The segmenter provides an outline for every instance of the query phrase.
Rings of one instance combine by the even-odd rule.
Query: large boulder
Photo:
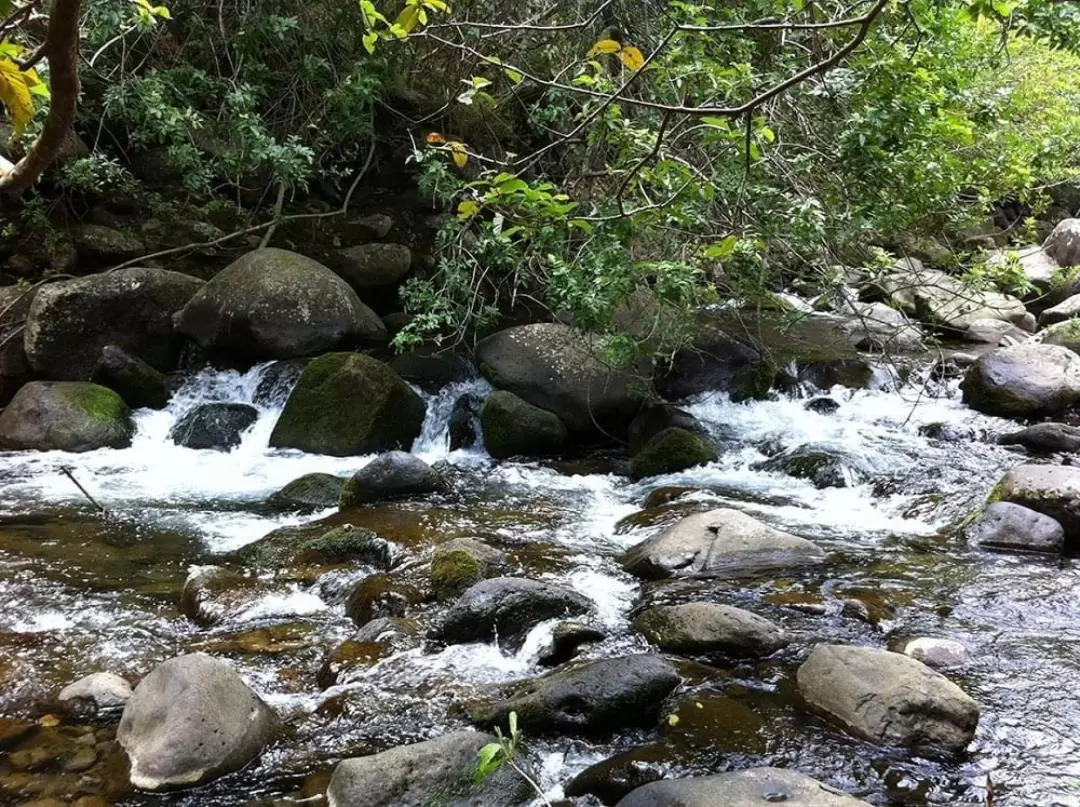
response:
[[[906,655],[873,648],[820,644],[815,647],[796,673],[800,693],[812,707],[856,733],[876,743],[919,747],[936,746],[958,751],[966,747],[973,737],[979,718],[979,709],[970,697],[945,677]]]
[[[479,415],[485,450],[494,458],[502,459],[514,456],[554,456],[562,453],[566,447],[568,436],[566,427],[555,413],[533,405],[513,393],[503,390],[497,390],[488,397],[481,409]]]
[[[130,759],[130,781],[137,788],[153,791],[195,786],[242,768],[258,756],[277,731],[279,724],[274,713],[243,681],[230,665],[199,652],[170,659],[156,668],[140,682],[126,705],[117,733],[117,739]]]
[[[678,654],[701,655],[718,654],[735,657],[767,656],[787,645],[790,641],[783,629],[769,620],[737,607],[707,602],[694,602],[671,606],[660,606],[647,609],[633,620],[633,628],[662,650]]]
[[[409,247],[401,244],[385,243],[370,243],[350,247],[339,252],[334,263],[334,268],[353,288],[361,289],[398,283],[409,273],[412,263],[412,253]]]
[[[248,359],[290,358],[311,355],[364,342],[385,341],[387,333],[378,316],[363,304],[349,285],[325,266],[300,254],[273,248],[263,248],[242,256],[220,272],[184,306],[179,318],[179,329],[208,351]]]
[[[418,394],[385,364],[362,354],[332,353],[315,359],[306,366],[288,399],[269,441],[272,447],[300,449],[307,452],[339,456],[347,456],[409,448],[420,433],[427,407]]]
[[[480,748],[497,741],[495,737],[475,731],[465,730],[444,735],[436,739],[395,748],[371,756],[342,760],[334,770],[327,792],[327,807],[432,807],[513,807],[530,803],[534,794],[529,783],[508,765],[501,766],[491,774],[479,779],[475,776]]]
[[[994,250],[986,257],[986,265],[992,269],[1001,269],[1014,262],[1018,265],[1024,276],[1033,288],[1033,294],[1041,297],[1052,291],[1060,274],[1060,267],[1041,246],[1029,244],[1014,248]]]
[[[870,807],[866,802],[859,800],[801,773],[777,768],[755,768],[740,771],[693,778],[664,780],[647,784],[632,791],[617,803],[617,807],[712,807],[762,807],[767,803],[781,802],[787,807]]]
[[[248,404],[236,403],[210,403],[197,406],[184,415],[170,430],[169,437],[175,444],[192,449],[210,449],[222,451],[229,451],[240,445],[243,432],[253,425],[258,418],[258,410]]]
[[[586,614],[593,610],[593,602],[583,595],[556,584],[522,578],[500,577],[484,580],[469,587],[446,613],[441,624],[434,631],[435,637],[450,643],[460,643],[498,639],[511,645],[519,644],[531,628],[548,619]]]
[[[1080,294],[1076,294],[1055,305],[1044,310],[1040,315],[1038,320],[1040,327],[1045,328],[1051,325],[1071,320],[1080,316]]]
[[[116,391],[133,408],[147,407],[157,409],[164,408],[168,403],[171,393],[171,386],[167,375],[153,367],[143,360],[129,354],[121,348],[113,345],[108,345],[103,350],[92,380]]]
[[[22,331],[35,292],[31,290],[24,290],[14,286],[0,287],[0,407],[7,404],[22,385],[31,379],[33,372],[26,356]]]
[[[81,223],[70,226],[69,232],[73,245],[81,258],[88,259],[92,262],[123,261],[136,259],[146,254],[146,247],[142,240],[131,234],[103,225],[91,223]]]
[[[924,349],[923,335],[918,325],[914,323],[902,312],[880,302],[865,302],[851,301],[840,307],[840,311],[847,316],[847,320],[841,326],[842,331],[855,340],[854,345],[857,349],[866,351],[903,352],[910,352]]]
[[[276,509],[303,512],[312,512],[338,506],[345,480],[340,477],[324,473],[311,473],[298,478],[289,483],[269,497],[268,503]]]
[[[24,341],[27,359],[38,374],[53,380],[89,380],[97,369],[103,348],[112,345],[164,372],[176,368],[183,340],[174,332],[173,317],[204,285],[202,281],[180,273],[150,268],[131,268],[46,285],[36,293],[28,313]]]
[[[968,539],[977,545],[987,548],[1020,551],[1060,553],[1064,547],[1065,535],[1061,524],[1048,516],[1023,506],[1004,501],[991,503],[976,522],[969,526],[966,533]]]
[[[628,426],[628,450],[631,455],[635,455],[644,448],[647,443],[660,433],[672,428],[678,428],[695,434],[708,435],[707,428],[690,412],[669,404],[655,404],[643,408]]]
[[[832,487],[843,488],[859,484],[867,479],[871,474],[871,470],[863,460],[853,454],[825,446],[802,445],[781,453],[753,466],[757,470],[780,473],[810,481],[816,488],[823,489]]]
[[[597,436],[605,431],[624,432],[628,423],[644,400],[643,381],[626,373],[615,371],[597,355],[599,347],[583,335],[568,326],[552,323],[540,323],[509,328],[484,339],[476,346],[475,357],[482,373],[497,387],[512,392],[533,405],[555,413],[572,432]]]
[[[1064,530],[1066,544],[1069,548],[1080,546],[1080,467],[1056,465],[1029,465],[1020,465],[1006,473],[991,494],[991,501],[1004,501],[1023,506],[1050,517],[1059,523]]]
[[[656,381],[657,391],[666,399],[679,399],[702,393],[719,390],[728,391],[733,400],[744,400],[762,397],[770,388],[777,370],[760,350],[733,337],[718,323],[703,315],[698,322],[698,328],[691,345],[677,352]]]
[[[638,479],[678,472],[696,466],[716,461],[718,457],[716,450],[710,442],[699,434],[677,427],[671,427],[653,436],[632,459],[630,465],[630,474],[634,479]]]
[[[1069,218],[1058,223],[1044,242],[1043,248],[1048,256],[1054,260],[1061,267],[1071,267],[1080,265],[1080,219],[1074,218]]]
[[[455,539],[439,545],[432,554],[430,569],[430,578],[433,590],[438,600],[445,601],[456,597],[471,586],[506,570],[509,559],[505,553],[474,538],[464,537]]]
[[[349,509],[378,501],[425,495],[442,489],[444,484],[441,476],[419,457],[404,451],[391,451],[378,456],[348,479],[343,485],[339,503],[340,509]]]
[[[481,704],[470,710],[471,719],[480,726],[504,726],[511,711],[517,713],[519,726],[526,732],[549,733],[602,734],[630,727],[655,725],[665,698],[682,682],[672,663],[657,654],[641,654],[587,662],[514,687],[509,697],[492,703]]]
[[[651,579],[678,576],[740,577],[788,568],[819,564],[824,560],[824,552],[812,542],[781,531],[737,510],[723,508],[688,516],[669,528],[630,548],[620,559],[624,569],[637,576]]]
[[[56,450],[81,452],[104,448],[123,448],[130,445],[134,430],[128,407],[120,396],[108,388],[87,382],[50,382],[34,381],[23,386],[0,415],[0,448],[11,450]]]
[[[1047,422],[1033,425],[1018,431],[999,436],[998,442],[1003,445],[1020,445],[1034,453],[1053,453],[1057,452],[1074,453],[1080,451],[1080,428],[1062,423]]]
[[[1035,342],[1044,344],[1061,346],[1074,352],[1080,354],[1080,320],[1075,318],[1052,324],[1040,330],[1032,339]]]
[[[1019,345],[996,349],[985,354],[969,367],[962,383],[963,401],[972,408],[988,414],[1022,417],[1043,414],[1053,414],[1064,410],[1080,400],[1080,356],[1063,347],[1028,342]]]

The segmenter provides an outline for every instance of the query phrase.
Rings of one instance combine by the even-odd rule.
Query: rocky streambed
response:
[[[1073,726],[1080,711],[1080,633],[1073,614],[1080,574],[1057,554],[1001,554],[973,546],[962,529],[1004,473],[1024,460],[995,439],[1016,426],[967,409],[953,379],[931,380],[929,368],[870,390],[808,389],[737,405],[718,392],[685,400],[717,458],[687,470],[634,480],[625,460],[601,452],[568,459],[495,461],[481,446],[449,450],[456,402],[491,393],[481,379],[456,382],[424,395],[427,415],[411,453],[436,470],[439,481],[417,495],[339,509],[315,485],[305,505],[273,494],[308,473],[331,486],[372,464],[377,455],[337,457],[269,446],[294,377],[266,363],[246,373],[208,370],[190,376],[162,410],[138,409],[130,447],[83,452],[12,452],[2,455],[0,534],[0,801],[16,804],[288,804],[331,796],[331,803],[431,803],[432,785],[475,768],[479,730],[506,729],[513,710],[524,733],[517,760],[549,802],[665,804],[674,799],[788,794],[793,804],[849,804],[794,776],[799,771],[870,804],[1080,805]],[[203,716],[236,747],[254,743],[253,761],[195,788],[156,794],[145,758],[131,767],[116,738],[123,685],[114,679],[96,682],[101,708],[62,689],[100,671],[121,677],[181,709],[120,728],[131,737],[167,724],[189,739]],[[200,406],[243,403],[251,414],[229,452],[179,446],[169,435]],[[266,731],[246,731],[244,707],[194,714],[176,693],[188,674],[257,695],[268,707]],[[522,804],[539,795],[506,765],[474,794],[475,804]],[[785,769],[696,782],[693,794],[646,783],[771,767]],[[226,670],[169,672],[169,659],[206,657]],[[96,513],[64,471],[68,470],[107,511]],[[718,534],[739,537],[735,555],[716,543]],[[905,650],[942,668],[944,676],[902,654]],[[329,785],[340,759],[361,758],[343,769]]]

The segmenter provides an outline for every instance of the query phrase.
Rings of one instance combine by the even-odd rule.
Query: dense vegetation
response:
[[[1045,0],[880,0],[853,3],[768,0],[710,6],[677,0],[579,0],[574,3],[407,0],[403,3],[257,0],[228,4],[181,0],[158,6],[143,0],[89,0],[82,17],[80,132],[92,154],[64,163],[35,194],[24,195],[24,220],[41,223],[60,203],[81,211],[102,195],[135,195],[146,204],[236,208],[250,224],[322,201],[332,211],[369,186],[414,184],[419,201],[447,214],[437,234],[437,267],[403,287],[403,304],[414,316],[398,344],[429,336],[468,337],[516,306],[541,309],[608,336],[608,348],[623,359],[642,347],[666,351],[686,335],[661,308],[682,310],[706,300],[764,301],[768,292],[797,282],[822,287],[843,280],[836,265],[871,265],[884,254],[932,254],[938,262],[966,265],[990,218],[1016,240],[1077,173],[1080,136],[1080,6]],[[41,12],[0,1],[11,23],[0,29],[0,87],[24,149],[38,136],[47,114],[48,64],[39,64],[43,82],[16,67],[45,37]],[[627,334],[616,326],[629,296],[647,287],[654,321]]]

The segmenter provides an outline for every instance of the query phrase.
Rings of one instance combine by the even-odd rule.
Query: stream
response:
[[[663,525],[698,510],[731,505],[825,547],[828,564],[769,580],[680,582],[718,601],[746,607],[784,625],[796,640],[771,658],[697,674],[673,706],[680,719],[599,741],[568,737],[527,738],[549,800],[561,799],[566,781],[591,764],[631,749],[680,776],[768,765],[796,768],[877,805],[1080,806],[1080,622],[1076,618],[1080,578],[1075,561],[991,553],[969,548],[955,530],[1021,455],[995,445],[992,437],[1014,426],[964,408],[954,383],[926,383],[919,375],[902,387],[883,378],[873,390],[825,390],[840,406],[829,414],[806,409],[807,392],[736,405],[718,392],[681,404],[711,429],[721,460],[681,473],[632,483],[605,455],[570,461],[496,463],[479,448],[449,451],[448,420],[457,397],[490,389],[482,380],[454,383],[428,399],[428,418],[413,451],[430,463],[445,461],[455,468],[455,495],[369,507],[363,521],[416,560],[448,538],[474,534],[508,551],[521,573],[566,584],[593,599],[608,638],[587,650],[589,658],[646,650],[648,646],[628,629],[629,615],[647,587],[620,570],[616,556]],[[499,684],[543,675],[538,659],[555,622],[536,627],[516,654],[490,644],[414,648],[384,655],[343,683],[322,689],[315,680],[325,654],[356,630],[345,615],[342,591],[372,570],[342,567],[313,580],[290,580],[218,625],[203,629],[180,614],[180,591],[191,567],[217,563],[269,532],[331,516],[273,512],[264,503],[270,494],[304,473],[351,474],[371,458],[336,458],[268,448],[269,436],[289,388],[266,383],[269,364],[244,372],[206,370],[189,377],[164,411],[138,410],[134,443],[122,451],[0,453],[0,717],[41,717],[41,705],[71,680],[102,669],[136,680],[170,656],[199,649],[222,656],[284,717],[288,733],[253,766],[196,790],[156,796],[124,790],[108,752],[113,727],[90,724],[95,761],[82,770],[0,764],[0,804],[90,796],[125,805],[283,805],[321,793],[336,760],[428,738],[465,725],[459,704]],[[976,739],[964,756],[933,758],[864,743],[805,711],[795,691],[794,672],[813,642],[824,640],[888,647],[915,635],[959,640],[971,651],[972,663],[950,677],[975,698],[983,711]],[[169,429],[193,406],[213,401],[255,403],[260,416],[232,453],[185,449],[168,440]],[[841,452],[861,470],[848,487],[817,489],[808,481],[753,468],[772,451],[806,444]],[[658,488],[687,489],[670,503],[644,510],[645,498]],[[64,473],[65,467],[107,511],[99,516]],[[66,743],[86,728],[67,718],[54,732]]]

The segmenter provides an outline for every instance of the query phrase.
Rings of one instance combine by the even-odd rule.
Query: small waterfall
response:
[[[412,451],[428,458],[445,458],[450,452],[450,438],[451,418],[458,401],[468,395],[474,396],[479,400],[485,399],[491,392],[491,385],[482,377],[449,384],[434,395],[424,395],[427,405],[427,411],[420,435],[413,444]],[[473,426],[479,429],[478,423]]]

